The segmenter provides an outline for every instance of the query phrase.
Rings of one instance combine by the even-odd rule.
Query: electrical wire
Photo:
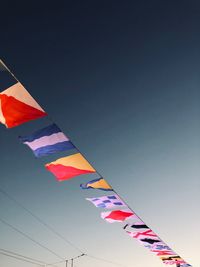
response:
[[[112,264],[113,265],[124,267],[126,266],[109,260],[105,259],[90,255],[86,254],[86,256],[88,256],[90,258],[100,261]]]
[[[112,261],[102,258],[97,257],[89,254],[84,254],[77,256],[69,260],[74,260],[79,258],[83,256],[85,256],[92,259],[96,259],[95,260],[107,263],[117,266],[123,267],[127,267],[126,266]],[[53,264],[57,264],[62,263],[67,261],[65,260],[66,261],[61,261],[53,263]],[[46,264],[46,266],[49,266],[49,264]]]
[[[44,262],[39,260],[33,259],[35,258],[28,257],[18,253],[14,252],[4,249],[1,249],[0,247],[0,253],[6,253],[11,254],[18,257],[22,257],[22,258],[36,262],[43,265],[47,263]]]
[[[43,220],[42,219],[27,208],[17,200],[6,192],[5,189],[0,188],[0,192],[6,196],[8,198],[13,201],[13,202],[24,210],[28,213],[36,220],[41,224],[47,228],[47,229],[53,233],[58,237],[64,241],[66,243],[81,253],[83,253],[84,252],[70,241],[63,236],[52,227]]]
[[[21,261],[30,263],[37,266],[45,266],[43,265],[29,260],[27,260],[13,255],[8,254],[4,252],[0,252],[0,254],[8,257],[16,259]]]
[[[55,256],[63,260],[65,260],[65,259],[50,249],[44,245],[34,239],[27,234],[17,228],[11,224],[5,221],[4,219],[0,218],[0,221],[4,224],[11,228],[12,229],[25,237],[30,240],[34,243],[46,250]]]
[[[54,232],[54,229],[50,229],[52,228],[50,227],[36,215],[33,213],[23,205],[17,200],[8,194],[4,189],[0,188],[0,192],[6,196],[27,212],[33,217],[41,223],[51,231]],[[102,261],[113,264],[113,265],[124,266],[119,264],[105,259],[99,258],[96,257],[89,254],[84,253],[81,251],[80,251],[82,254],[72,259],[74,259],[78,258],[82,255],[85,255],[89,257],[97,260]],[[77,248],[76,246],[69,241],[67,239],[67,243],[72,245],[72,247]],[[58,264],[66,261],[67,260],[64,260],[54,263],[53,264]],[[55,232],[57,235],[58,236],[63,239],[60,235],[59,233]],[[46,264],[46,266],[48,266],[53,265],[51,264]]]
[[[47,263],[43,261],[34,259],[35,258],[28,257],[23,255],[9,250],[3,249],[0,248],[0,254],[6,253],[8,254],[12,254],[10,255],[18,257],[23,258],[25,258],[23,259],[33,261],[41,265],[46,267],[47,266],[57,267],[59,266],[55,265],[56,263],[51,263]],[[62,263],[64,262],[63,260],[58,262],[57,263],[58,265],[58,263]]]
[[[66,260],[53,263],[53,264],[57,264],[65,262],[70,260],[74,260],[84,256],[85,256],[87,255],[83,253],[83,254],[77,256],[70,259],[66,259]],[[50,264],[46,264],[46,266],[52,265]]]

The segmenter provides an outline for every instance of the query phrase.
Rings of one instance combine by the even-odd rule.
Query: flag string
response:
[[[133,212],[133,214],[135,214],[141,222],[145,223],[141,218],[141,217],[137,215],[137,214],[129,205],[121,196],[112,186],[109,182],[107,182],[109,186],[113,189],[113,191],[125,204],[129,210]],[[75,145],[73,141],[70,137],[69,135],[69,137],[70,139],[78,153],[80,153],[83,157],[87,159],[88,163],[96,170],[96,173],[99,177],[100,178],[104,178],[104,177],[101,173],[97,171],[96,169],[90,161],[91,160],[88,160],[84,153],[82,153],[80,149]],[[161,237],[157,235],[157,236],[160,240],[160,242],[166,243],[160,238]],[[49,118],[52,123],[55,123],[55,121],[51,118]],[[174,251],[176,255],[180,255],[177,253],[173,250],[173,253]],[[179,267],[181,266],[178,266],[176,263],[177,267]],[[148,228],[150,229],[149,226]],[[188,266],[190,266],[189,264]]]
[[[0,64],[3,65],[4,68],[12,75],[15,80],[19,82],[19,81],[16,77],[6,65],[0,58]]]
[[[113,188],[113,192],[115,192],[115,194],[121,198],[129,209],[131,211],[143,222],[143,221],[133,210],[121,197]],[[18,80],[15,76],[10,70],[3,62],[2,60],[0,61],[1,63],[15,79],[18,81]],[[84,153],[81,152],[79,148],[75,145],[74,144],[71,138],[70,140],[73,144],[75,148],[77,151],[78,152],[86,159],[88,158],[86,157],[85,157]],[[38,222],[39,221],[43,224],[45,225],[45,223],[39,219],[39,220],[38,219],[38,217],[33,214],[30,212],[29,212],[33,217],[37,218]],[[45,226],[52,231],[53,230],[53,232],[59,236],[59,232],[58,234],[56,231],[47,225]],[[98,178],[103,178],[103,176],[94,168],[96,172],[96,174],[100,177]],[[52,122],[54,122],[50,116],[46,117]],[[89,163],[91,162],[87,160],[90,165],[93,166],[93,164]],[[162,242],[163,242],[161,238],[158,236],[157,236],[161,241]],[[80,248],[77,249],[81,252],[82,252],[82,251],[78,249]],[[60,237],[63,239],[61,235]],[[178,262],[176,265],[178,266]],[[186,266],[190,266],[189,264]],[[25,207],[22,208],[26,209]],[[67,243],[69,243],[68,240]],[[72,263],[73,265],[73,260]],[[178,255],[177,253],[176,255]]]

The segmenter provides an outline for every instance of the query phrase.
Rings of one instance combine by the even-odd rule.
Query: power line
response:
[[[115,265],[123,267],[126,267],[123,265],[118,263],[105,259],[96,257],[89,254],[84,254],[80,255],[72,259],[74,260],[83,256],[87,256],[87,257],[95,259],[99,261],[105,262]]]
[[[86,256],[86,254],[82,253],[82,254],[72,258],[70,260],[74,260],[84,256]],[[67,260],[61,261],[54,263],[52,264],[57,264],[65,262],[69,262],[69,260],[70,259],[65,259]],[[50,264],[46,264],[46,266],[52,265]]]
[[[59,267],[54,264],[47,264],[46,262],[39,260],[33,259],[35,258],[28,257],[23,255],[9,250],[3,249],[0,248],[0,252],[1,254],[5,253],[10,254],[13,256],[19,257],[21,258],[25,258],[23,259],[28,260],[36,262],[37,264],[41,264],[43,267],[44,265],[47,266],[57,267]]]
[[[0,247],[0,253],[6,253],[11,254],[15,256],[24,258],[25,259],[37,262],[40,264],[44,264],[43,265],[47,263],[44,262],[39,260],[33,259],[35,258],[28,257],[18,253],[14,252],[4,249],[1,249]]]
[[[105,259],[90,255],[86,254],[86,256],[89,256],[87,257],[92,258],[96,260],[109,263],[115,265],[123,267],[126,267],[123,265],[118,263]]]
[[[0,192],[6,196],[8,198],[14,202],[28,213],[33,217],[47,228],[58,236],[62,239],[64,240],[73,247],[80,251],[82,253],[81,255],[83,255],[83,254],[89,257],[97,260],[102,261],[113,264],[114,265],[123,266],[123,265],[110,261],[106,259],[98,258],[89,254],[84,253],[80,250],[72,243],[68,240],[67,240],[56,231],[50,226],[47,224],[31,211],[28,209],[22,204],[17,200],[11,196],[4,190],[1,188],[0,187]],[[67,261],[62,258],[62,261],[57,262],[52,264],[46,264],[46,266],[48,266],[61,263]],[[80,254],[79,256],[78,256],[72,259],[74,259],[80,257]],[[10,224],[9,225],[10,227]]]
[[[8,194],[4,189],[0,188],[0,192],[5,195],[5,196],[11,200],[17,205],[19,206],[28,213],[36,220],[41,224],[47,228],[48,230],[52,232],[66,243],[81,253],[83,253],[83,251],[81,250],[75,245],[70,241],[63,236],[52,227],[44,221],[38,216],[31,211],[22,204],[17,200],[13,197]]]
[[[4,252],[0,252],[0,254],[5,256],[13,258],[21,261],[26,262],[33,264],[37,266],[45,266],[38,263],[28,260],[22,258],[12,255],[10,255]]]
[[[25,256],[23,255],[9,250],[3,249],[0,248],[0,254],[6,253],[8,254],[12,254],[10,255],[26,259],[27,260],[33,261],[37,263],[42,265],[42,266],[46,265],[44,266],[46,267],[46,266],[59,267],[54,264],[57,264],[65,262],[66,260],[64,261],[64,260],[54,263],[47,263],[43,261],[34,259],[35,258]],[[79,255],[73,258],[74,259],[80,258],[81,257],[86,255],[84,254],[80,254],[82,255]]]
[[[9,227],[15,231],[22,235],[36,244],[49,252],[55,256],[63,260],[65,260],[65,259],[50,249],[44,245],[34,239],[27,234],[17,228],[4,220],[1,217],[0,220],[1,222]]]
[[[84,254],[77,256],[69,260],[74,260],[83,256],[86,256],[92,259],[94,259],[98,261],[105,262],[113,265],[122,267],[126,267],[126,266],[112,261],[102,258],[101,258],[94,256],[93,256],[89,254]],[[53,263],[53,264],[57,264],[62,263],[67,261],[65,260],[66,261],[61,261]],[[46,266],[49,266],[49,264],[46,264]]]

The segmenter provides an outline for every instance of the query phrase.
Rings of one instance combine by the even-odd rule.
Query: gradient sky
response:
[[[58,1],[53,5],[46,1],[29,1],[23,6],[18,3],[1,6],[1,33],[0,56],[32,95],[79,148],[93,165],[112,185],[138,215],[174,250],[195,267],[199,267],[200,216],[199,212],[200,196],[199,162],[200,156],[200,124],[199,120],[200,112],[200,1],[110,1]],[[86,253],[118,263],[128,267],[163,267],[162,262],[123,232],[121,224],[109,224],[100,219],[100,210],[85,201],[85,197],[105,195],[100,190],[79,190],[79,184],[93,179],[94,175],[84,175],[62,183],[56,182],[53,176],[44,169],[44,164],[66,153],[62,153],[36,160],[28,148],[18,142],[17,136],[27,134],[48,124],[48,120],[44,118],[9,130],[0,125],[0,162],[1,171],[0,186],[20,202]],[[0,193],[0,217],[31,236],[63,257],[70,258],[80,253],[49,231],[13,202]],[[0,248],[9,250],[50,263],[56,262],[60,259],[31,242],[0,222]],[[75,262],[76,267],[110,267],[114,265],[86,257]],[[28,267],[33,265],[25,263],[0,255],[0,267]],[[6,90],[1,80],[1,91]],[[65,267],[62,262],[58,267]]]

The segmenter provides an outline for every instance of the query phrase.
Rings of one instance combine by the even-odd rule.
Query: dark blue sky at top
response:
[[[1,7],[1,29],[0,56],[31,94],[96,167],[150,226],[156,231],[183,256],[194,263],[198,262],[196,256],[199,232],[189,232],[198,226],[200,218],[195,211],[199,206],[199,142],[200,126],[199,121],[200,109],[199,105],[200,89],[200,1],[176,1],[59,1],[55,3],[44,1],[30,1],[26,3],[4,3]],[[100,222],[98,211],[83,202],[83,197],[103,195],[99,192],[80,192],[78,184],[91,178],[82,176],[65,183],[57,184],[52,176],[44,170],[43,164],[60,156],[58,155],[36,161],[28,149],[18,143],[17,135],[23,135],[49,123],[45,118],[10,130],[0,127],[0,141],[1,151],[0,158],[2,174],[0,184],[40,216],[59,229],[81,247],[85,247],[97,256],[99,252],[107,258],[123,263],[125,257],[130,267],[134,261],[136,267],[159,266],[163,264],[157,261],[131,240],[125,238],[118,229],[112,228]],[[2,197],[2,207],[4,217],[11,221],[15,219],[19,226],[35,235],[33,229],[37,225]],[[19,252],[52,262],[58,260],[44,255],[39,251],[32,254],[28,243],[20,241]],[[16,251],[15,237],[5,228],[2,247]],[[93,233],[99,229],[94,250],[91,228]],[[189,231],[184,216],[187,209],[187,218],[191,218]],[[106,233],[108,247],[102,248],[105,240],[102,233]],[[82,241],[76,236],[78,228],[83,234]],[[184,241],[189,239],[192,235],[193,246]],[[64,255],[64,248],[56,243],[59,247],[58,251]],[[112,244],[118,252],[118,257],[110,248]],[[177,233],[174,227],[174,222],[181,227]],[[86,223],[80,226],[78,222],[84,218]],[[42,230],[38,225],[37,232],[42,237]],[[4,267],[17,267],[14,262]],[[81,214],[71,214],[77,208]],[[66,208],[67,216],[59,211]],[[3,258],[5,264],[9,263]]]
[[[52,109],[55,117],[58,103],[65,112],[70,111],[73,107],[73,115],[69,113],[71,118],[77,114],[77,108],[85,112],[88,119],[103,115],[103,121],[113,118],[113,112],[119,121],[123,120],[122,110],[125,109],[134,115],[134,112],[148,114],[148,110],[157,106],[156,114],[161,108],[174,113],[179,109],[177,101],[182,98],[189,98],[196,99],[197,89],[184,86],[188,82],[199,82],[198,68],[199,64],[199,5],[197,1],[175,1],[171,3],[167,1],[127,1],[123,4],[119,1],[103,1],[96,3],[92,1],[71,3],[67,1],[59,1],[58,5],[44,2],[39,4],[31,1],[27,6],[15,4],[2,11],[1,52],[3,58],[14,71],[16,75],[34,94],[48,110]],[[47,97],[47,92],[51,92],[52,98]],[[81,118],[79,123],[84,121]]]

